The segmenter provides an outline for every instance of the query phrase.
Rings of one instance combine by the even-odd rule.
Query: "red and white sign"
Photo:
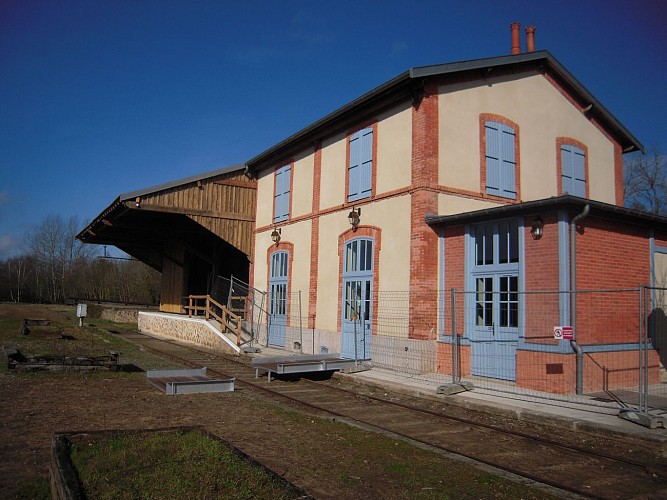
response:
[[[554,339],[559,340],[574,340],[574,332],[572,326],[555,326],[553,332],[554,330]]]
[[[573,327],[569,326],[563,326],[562,328],[563,336],[563,340],[573,340],[574,338],[574,332]]]

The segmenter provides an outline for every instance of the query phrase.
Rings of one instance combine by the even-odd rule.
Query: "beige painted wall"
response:
[[[263,232],[255,234],[255,256],[253,264],[254,266],[254,281],[253,286],[258,289],[264,291],[268,291],[267,275],[268,277],[268,267],[266,255],[267,248],[274,246],[270,236],[271,231],[263,231]]]
[[[293,300],[296,300],[296,293],[301,290],[301,314],[303,318],[307,317],[308,311],[310,280],[311,246],[312,223],[310,219],[300,223],[287,226],[283,228],[282,235],[284,241],[293,243],[294,247],[293,261],[291,279],[289,286],[289,291],[292,295]],[[292,315],[297,316],[297,305],[293,303],[292,308]]]
[[[407,102],[394,108],[378,117],[377,148],[377,166],[376,195],[406,187],[411,184],[412,132],[412,111],[411,104]]]
[[[452,195],[440,194],[438,197],[438,215],[451,215],[496,207],[498,204],[483,200]]]
[[[257,190],[257,202],[256,227],[263,227],[272,224],[274,195],[274,188],[275,178],[273,169],[266,169],[258,175]]]
[[[301,290],[301,315],[307,318],[309,299],[311,250],[311,242],[312,224],[311,219],[294,224],[288,224],[281,227],[281,242],[288,242],[293,244],[293,264],[291,270],[291,280],[289,284],[289,294],[296,302],[296,293]],[[272,253],[282,249],[274,244],[270,237],[271,231],[267,230],[257,234],[256,238],[254,270],[254,287],[263,291],[268,291],[268,269],[270,264],[266,252]],[[292,305],[291,315],[298,316],[298,309],[295,301]]]
[[[321,210],[339,206],[345,203],[345,171],[347,159],[347,153],[346,138],[345,134],[339,134],[329,139],[323,141],[321,155],[321,182],[320,205]]]
[[[338,212],[324,216],[320,218],[319,243],[318,290],[318,298],[316,310],[316,327],[320,329],[336,330],[338,313],[339,275],[338,236],[348,230],[350,226],[344,213]]]
[[[291,208],[290,217],[299,217],[312,213],[313,186],[314,170],[314,154],[310,148],[309,151],[302,155],[296,157],[291,172],[292,177]]]
[[[382,228],[382,239],[379,257],[379,289],[387,291],[407,291],[409,287],[409,245],[395,243],[399,241],[409,241],[410,233],[410,200],[408,195],[390,198],[362,208],[361,224]],[[336,330],[339,314],[339,284],[340,262],[338,239],[340,235],[350,229],[345,212],[337,212],[320,218],[319,262],[318,273],[318,295],[316,329]]]
[[[521,201],[545,198],[557,195],[556,156],[556,137],[563,136],[574,138],[587,145],[589,154],[589,182],[591,198],[608,203],[615,203],[613,144],[547,80],[537,72],[528,72],[508,77],[488,78],[487,81],[449,85],[440,88],[439,110],[440,130],[439,169],[440,183],[448,186],[478,192],[480,188],[480,145],[479,114],[492,113],[500,115],[518,124],[520,143]]]

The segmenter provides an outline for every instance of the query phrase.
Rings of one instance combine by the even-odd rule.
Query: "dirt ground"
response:
[[[317,498],[545,498],[544,494],[404,443],[334,422],[299,413],[247,390],[237,389],[234,393],[167,396],[147,383],[145,373],[97,372],[93,373],[18,373],[0,369],[0,498],[37,497],[26,486],[48,480],[52,437],[55,433],[118,429],[153,429],[187,425],[200,425],[229,442]],[[30,339],[22,339],[14,334],[20,329],[13,316],[36,314],[33,310],[7,313],[6,306],[0,304],[0,340],[5,344],[24,344],[25,348],[59,349],[64,337],[92,349],[113,341],[91,329],[87,332],[67,327],[43,333],[49,339],[40,343],[39,332],[33,331]],[[73,321],[69,312],[47,311],[56,321]],[[146,363],[145,353],[137,353],[137,364]]]
[[[382,450],[376,443],[377,436],[369,436],[361,431],[278,408],[248,391],[237,391],[233,393],[167,396],[146,383],[144,373],[118,375],[46,374],[28,376],[0,375],[0,411],[3,419],[0,425],[2,468],[0,481],[0,497],[12,498],[21,485],[38,478],[47,478],[53,433],[110,429],[150,429],[186,425],[202,425],[318,498],[409,498],[409,488],[402,483],[400,467],[393,471],[383,466],[392,461],[419,464],[428,461],[422,473],[428,474],[428,467],[439,469],[453,468],[449,462],[402,443],[389,443],[396,449]],[[437,484],[416,485],[413,497],[439,497]],[[472,490],[470,498],[496,498],[489,487],[475,494]],[[366,440],[372,449],[364,450],[364,445],[353,440]],[[502,485],[498,485],[498,497],[504,497]],[[457,467],[471,479],[475,476]]]

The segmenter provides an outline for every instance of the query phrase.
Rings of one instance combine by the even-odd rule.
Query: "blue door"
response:
[[[371,353],[371,337],[373,262],[373,241],[369,239],[356,239],[347,243],[345,249],[343,274],[341,357],[351,359],[370,359]]]
[[[287,320],[288,296],[288,252],[277,252],[272,255],[271,260],[269,288],[269,314],[268,343],[275,346],[284,347],[285,343]]]
[[[518,277],[514,275],[491,275],[489,276],[477,276],[475,280],[476,286],[474,303],[475,315],[475,324],[471,333],[472,363],[472,371],[473,375],[488,377],[506,380],[516,380],[516,353],[518,342],[518,322],[519,312],[518,289]]]
[[[470,250],[471,277],[467,307],[467,331],[471,344],[471,369],[473,375],[512,381],[516,380],[516,356],[519,334],[519,226],[516,220],[479,224],[473,228]]]

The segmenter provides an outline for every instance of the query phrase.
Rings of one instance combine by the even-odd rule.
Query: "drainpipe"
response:
[[[577,317],[576,310],[576,228],[578,222],[588,216],[590,210],[590,206],[588,203],[584,208],[582,212],[573,218],[570,224],[570,325],[575,333],[575,339],[577,334],[576,321]],[[576,394],[580,396],[583,392],[583,352],[581,348],[574,339],[569,342],[576,355]]]

